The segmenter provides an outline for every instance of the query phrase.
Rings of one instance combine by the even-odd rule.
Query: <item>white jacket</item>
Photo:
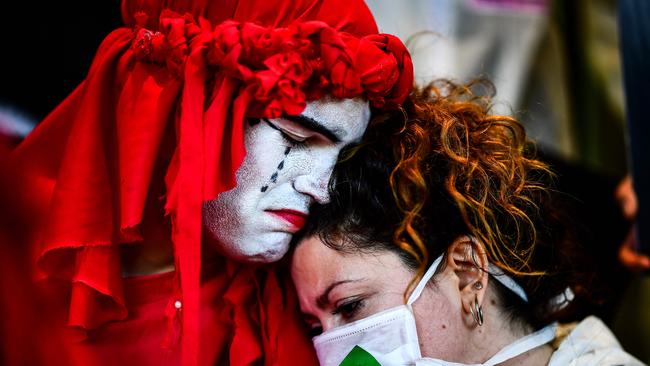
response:
[[[611,366],[620,365],[643,366],[644,364],[629,354],[624,351],[612,333],[604,323],[598,318],[594,316],[589,316],[575,326],[562,342],[552,356],[549,362],[549,366],[579,366],[604,365]]]

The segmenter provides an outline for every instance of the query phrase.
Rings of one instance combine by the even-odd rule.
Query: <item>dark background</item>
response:
[[[81,82],[87,73],[95,52],[103,39],[112,30],[122,25],[119,0],[81,1],[49,1],[35,2],[18,0],[2,6],[2,20],[0,24],[0,32],[2,39],[0,65],[0,105],[12,105],[37,121],[41,120]]]

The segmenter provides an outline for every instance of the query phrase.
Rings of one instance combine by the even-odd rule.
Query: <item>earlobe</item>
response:
[[[467,236],[463,236],[456,239],[448,249],[447,254],[447,266],[457,278],[458,290],[460,294],[462,307],[465,314],[470,315],[478,325],[482,325],[483,321],[482,314],[482,306],[488,281],[488,261],[486,252],[482,244],[475,239]]]

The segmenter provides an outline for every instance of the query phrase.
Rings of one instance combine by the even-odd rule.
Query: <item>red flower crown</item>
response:
[[[182,77],[182,68],[190,52],[197,46],[202,50],[206,65],[243,82],[241,92],[249,94],[251,101],[246,116],[276,118],[284,114],[295,115],[304,111],[306,101],[317,100],[328,93],[337,98],[351,98],[362,96],[368,99],[374,107],[393,108],[400,104],[410,92],[413,80],[411,59],[406,47],[398,38],[385,34],[374,34],[359,38],[337,30],[320,21],[296,22],[285,28],[268,28],[249,22],[226,21],[213,28],[207,20],[201,18],[197,24],[189,14],[183,16],[171,11],[164,11],[160,17],[160,31],[153,32],[143,27],[148,18],[143,12],[136,15],[136,36],[132,44],[136,57],[140,60],[166,65],[175,76]]]

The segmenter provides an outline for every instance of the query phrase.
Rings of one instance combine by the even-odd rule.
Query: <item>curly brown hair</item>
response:
[[[315,208],[305,230],[305,235],[318,234],[325,244],[337,250],[349,252],[388,250],[396,253],[417,273],[410,285],[415,283],[433,259],[442,254],[456,238],[465,235],[473,236],[485,246],[489,261],[514,278],[527,292],[530,302],[526,304],[498,285],[494,285],[511,315],[536,327],[554,320],[566,319],[576,313],[575,302],[558,308],[552,299],[564,293],[568,286],[577,297],[585,294],[591,280],[578,276],[582,254],[562,213],[554,208],[548,195],[554,176],[545,163],[535,158],[534,145],[527,140],[523,126],[513,118],[490,114],[493,86],[483,79],[464,86],[443,79],[413,92],[400,111],[376,113],[361,144],[343,152],[330,183],[331,204]]]
[[[402,129],[393,141],[393,152],[397,158],[397,163],[390,175],[390,182],[398,207],[402,210],[404,217],[395,233],[394,240],[399,247],[413,255],[423,267],[429,262],[428,250],[415,227],[428,199],[430,176],[443,176],[445,189],[454,200],[470,233],[485,245],[490,261],[511,274],[531,276],[543,275],[545,270],[534,268],[531,262],[536,240],[536,228],[531,216],[537,213],[540,196],[546,192],[545,183],[552,174],[547,165],[531,156],[523,126],[515,118],[489,114],[491,99],[484,94],[476,94],[472,90],[477,87],[491,88],[491,84],[481,81],[461,86],[448,81],[440,81],[414,92],[404,108],[406,119]],[[445,174],[440,174],[440,165],[432,162],[443,158],[447,161]]]

